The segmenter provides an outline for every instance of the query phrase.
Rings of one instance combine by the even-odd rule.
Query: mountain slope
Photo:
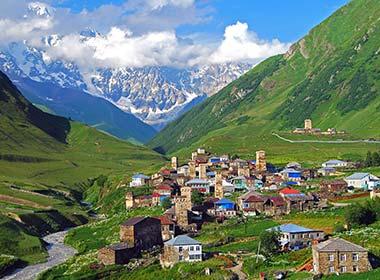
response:
[[[122,110],[135,116],[158,129],[162,128],[168,123],[180,115],[199,100],[211,95],[246,72],[251,66],[246,63],[225,63],[212,65],[196,66],[184,69],[160,66],[133,67],[101,68],[89,70],[81,69],[76,62],[68,62],[64,60],[50,58],[45,48],[56,48],[61,42],[62,38],[58,35],[51,35],[43,39],[44,45],[37,48],[30,46],[28,42],[12,43],[6,46],[1,46],[0,53],[0,70],[4,71],[13,81],[18,82],[20,87],[26,78],[50,87],[62,88],[82,94],[92,93],[109,101]],[[84,43],[103,36],[95,31],[88,30],[79,34]],[[71,110],[70,104],[66,104],[66,110]],[[66,97],[62,90],[62,100]],[[39,93],[38,83],[36,90]]]
[[[112,174],[118,183],[121,179],[128,180],[133,173],[140,171],[145,172],[158,165],[162,165],[165,160],[162,156],[144,147],[120,140],[95,129],[67,119],[46,113],[38,109],[26,99],[22,95],[4,74],[0,72],[0,234],[0,252],[14,255],[24,261],[31,263],[44,261],[46,254],[45,244],[39,239],[41,235],[86,223],[88,217],[87,208],[83,207],[80,202],[87,191],[101,174],[106,177]],[[115,190],[108,186],[102,186],[101,193],[105,200]],[[113,199],[112,203],[120,202],[124,196],[120,196]],[[124,190],[119,188],[120,194]]]
[[[379,47],[380,35],[380,7],[377,0],[354,0],[313,29],[309,34],[292,46],[288,53],[270,58],[265,61],[180,118],[169,125],[148,144],[157,151],[170,153],[193,146],[199,145],[223,152],[238,152],[252,156],[256,148],[263,148],[278,155],[287,153],[285,145],[270,135],[272,131],[287,131],[296,127],[302,127],[304,118],[312,118],[315,127],[325,129],[332,127],[347,131],[351,137],[380,137],[380,71]],[[336,155],[341,155],[350,151],[335,145]],[[309,145],[300,145],[301,154],[313,147]],[[360,147],[360,154],[369,147]],[[282,151],[276,150],[275,145],[281,146]]]
[[[93,96],[85,93],[79,90],[68,88],[62,88],[53,84],[36,82],[27,78],[22,79],[17,79],[15,83],[30,101],[36,104],[43,105],[51,110],[56,114],[93,126],[120,138],[144,143],[151,139],[156,133],[155,129],[141,121],[132,114],[124,112],[109,102],[102,98]]]

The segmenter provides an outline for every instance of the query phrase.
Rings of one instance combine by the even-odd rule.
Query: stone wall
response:
[[[347,273],[354,273],[363,272],[367,271],[371,269],[368,259],[368,252],[358,252],[359,258],[358,262],[353,260],[353,252],[340,252],[336,251],[332,252],[319,252],[313,248],[313,258],[315,273],[329,274],[337,272],[342,273],[341,270],[342,267],[345,267]],[[346,254],[346,261],[340,259],[341,254]],[[330,262],[329,255],[334,255],[334,260]],[[329,272],[329,267],[334,267],[334,272]],[[357,267],[358,271],[354,271],[355,266]]]

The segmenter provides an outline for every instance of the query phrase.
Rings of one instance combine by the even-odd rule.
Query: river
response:
[[[49,244],[47,248],[49,256],[47,262],[37,264],[24,267],[25,268],[18,269],[11,274],[0,279],[5,280],[33,280],[37,278],[38,274],[64,262],[76,254],[76,250],[64,244],[64,239],[68,231],[62,231],[55,233],[51,234],[44,237],[43,240]]]

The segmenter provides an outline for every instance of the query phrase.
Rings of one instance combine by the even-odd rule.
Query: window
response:
[[[340,261],[346,261],[346,254],[341,254],[340,257]]]
[[[333,254],[329,254],[328,257],[329,261],[334,261],[334,255]]]
[[[199,251],[200,250],[200,246],[196,246],[196,251]]]
[[[330,266],[329,269],[329,273],[333,273],[335,270],[333,266]]]
[[[292,234],[291,237],[293,239],[295,239],[295,234]]]
[[[321,235],[318,233],[316,233],[316,236],[319,237]]]
[[[359,270],[358,266],[356,265],[354,265],[353,268],[353,272],[358,272]]]
[[[179,252],[182,252],[183,251],[183,247],[179,246],[181,247],[178,247]]]
[[[194,251],[194,246],[190,246],[190,251]]]
[[[340,266],[340,271],[341,273],[345,273],[346,271],[346,266],[342,266],[341,268]]]
[[[181,254],[179,257],[179,261],[182,261],[183,260],[183,256]]]
[[[353,253],[352,256],[353,261],[358,261],[359,259],[359,255],[357,253]]]

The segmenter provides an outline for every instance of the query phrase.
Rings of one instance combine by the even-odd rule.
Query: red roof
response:
[[[154,193],[153,192],[152,197],[160,197],[160,194],[158,193]]]
[[[283,206],[285,203],[284,199],[281,197],[270,197],[270,199],[276,207],[277,206]]]
[[[172,191],[173,188],[171,186],[167,185],[161,185],[159,186],[155,189],[160,190],[165,190]]]
[[[164,169],[159,172],[163,175],[170,175],[171,173],[172,172],[168,169]]]
[[[260,196],[256,195],[253,195],[249,196],[246,200],[245,198],[244,202],[264,202],[264,198]]]
[[[170,220],[167,216],[163,215],[164,216],[155,217],[161,221],[161,225],[169,225],[174,224],[174,222]]]
[[[280,190],[279,193],[282,194],[286,195],[295,194],[301,194],[301,192],[297,190],[290,187],[286,187],[286,188]]]

